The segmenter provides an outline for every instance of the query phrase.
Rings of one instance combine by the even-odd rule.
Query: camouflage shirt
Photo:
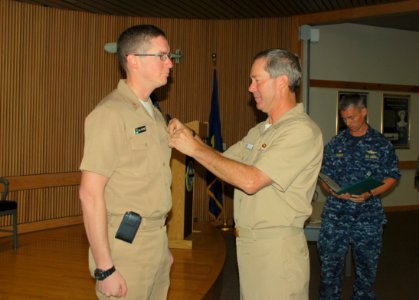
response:
[[[360,137],[355,137],[350,134],[348,129],[344,130],[336,136],[325,146],[324,153],[323,163],[321,171],[330,177],[341,186],[346,186],[361,180],[366,177],[370,176],[381,181],[386,178],[390,177],[397,180],[401,177],[398,165],[398,160],[394,148],[390,142],[383,137],[381,133],[374,129],[369,127],[365,135]],[[379,195],[360,203],[345,200],[341,200],[329,195],[323,213],[323,218],[339,218],[343,215],[350,215],[355,218],[373,218],[384,223],[384,214]]]

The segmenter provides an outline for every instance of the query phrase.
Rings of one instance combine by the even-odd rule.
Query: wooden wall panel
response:
[[[223,137],[227,145],[231,145],[246,133],[255,123],[257,119],[248,90],[250,65],[253,57],[257,51],[270,47],[296,48],[297,32],[295,19],[285,18],[234,20],[191,20],[121,17],[100,15],[42,7],[8,0],[0,0],[0,144],[0,176],[10,177],[73,172],[77,173],[82,156],[84,119],[100,100],[105,95],[115,88],[120,75],[115,56],[107,53],[102,49],[105,43],[115,41],[121,31],[132,25],[142,23],[152,23],[162,28],[167,34],[172,50],[181,49],[184,55],[180,64],[174,66],[170,84],[157,92],[163,112],[187,122],[194,120],[207,121],[209,116],[212,81],[212,66],[211,53],[216,52],[219,81],[219,96]],[[49,187],[11,192],[11,196],[19,201],[19,223],[35,222],[42,219],[81,215],[76,186]],[[194,214],[198,221],[208,221],[208,200],[202,168],[197,167]],[[232,212],[231,189],[227,188],[226,205],[226,216],[231,220]]]

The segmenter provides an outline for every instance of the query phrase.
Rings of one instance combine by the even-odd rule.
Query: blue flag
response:
[[[223,153],[223,145],[221,131],[221,125],[218,101],[218,90],[217,73],[215,68],[213,74],[213,87],[211,101],[211,108],[209,122],[209,132],[207,140],[207,143],[218,151]],[[214,220],[218,220],[223,209],[223,188],[222,184],[211,172],[207,171],[207,191],[210,197],[209,202],[209,211],[210,215]]]

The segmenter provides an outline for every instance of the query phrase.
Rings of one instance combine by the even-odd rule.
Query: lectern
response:
[[[169,244],[169,248],[192,249],[192,240],[188,238],[192,232],[192,213],[193,191],[194,174],[193,159],[183,154],[175,149],[172,150],[171,167],[173,180],[172,181],[172,208],[167,223]],[[207,135],[207,124],[197,121],[193,121],[185,124],[187,126],[198,134],[202,138]]]

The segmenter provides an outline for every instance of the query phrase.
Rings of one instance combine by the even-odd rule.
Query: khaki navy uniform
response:
[[[238,189],[235,190],[234,201],[234,215],[238,236],[236,241],[240,280],[241,299],[308,299],[309,269],[309,253],[303,229],[304,223],[311,214],[312,209],[311,202],[321,164],[323,147],[322,136],[319,127],[304,113],[302,103],[286,113],[275,123],[269,127],[266,121],[259,124],[250,130],[245,138],[228,149],[223,155],[257,168],[269,177],[273,183],[254,194],[249,195]]]
[[[84,155],[80,169],[100,174],[108,178],[104,193],[108,219],[108,236],[112,258],[115,266],[126,280],[128,288],[128,293],[126,299],[166,299],[169,285],[170,257],[166,232],[165,219],[172,206],[170,186],[171,182],[170,157],[171,151],[168,145],[167,129],[165,119],[157,109],[153,108],[154,117],[148,113],[124,80],[120,80],[117,89],[103,99],[85,120],[85,142]],[[116,239],[115,234],[126,211],[133,211],[141,215],[143,219],[138,232],[132,244]],[[91,272],[96,268],[90,252],[89,261]],[[104,297],[101,293],[97,293],[99,298]]]

